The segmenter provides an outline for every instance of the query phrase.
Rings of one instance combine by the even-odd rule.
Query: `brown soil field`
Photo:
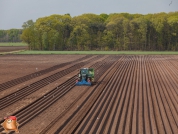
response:
[[[26,46],[0,46],[0,52],[10,52],[12,51],[25,50],[29,48]]]
[[[72,133],[81,134],[85,134],[89,133],[94,134],[114,134],[112,133],[121,134],[150,134],[154,133],[161,134],[174,134],[178,133],[178,55],[91,55],[14,55],[0,55],[0,124],[4,122],[4,117],[15,115],[19,124],[19,130],[20,134],[68,134]],[[80,68],[89,67],[94,68],[95,72],[95,78],[96,84],[91,86],[75,86],[76,76]],[[5,129],[0,125],[0,133]],[[14,131],[9,133],[15,133]]]

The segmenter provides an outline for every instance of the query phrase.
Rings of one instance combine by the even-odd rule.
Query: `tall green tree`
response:
[[[36,44],[36,32],[34,28],[34,24],[36,24],[32,21],[34,20],[29,20],[26,22],[24,22],[23,26],[22,24],[23,30],[21,37],[22,41],[28,44],[29,49],[32,50],[39,48],[38,47]]]
[[[178,12],[172,12],[170,13],[162,13],[142,15],[142,14],[117,13],[109,14],[102,14],[98,15],[94,14],[83,14],[79,16],[71,17],[70,14],[60,15],[52,15],[45,17],[40,18],[34,23],[31,19],[23,24],[23,32],[21,38],[23,41],[28,43],[30,49],[49,50],[172,50],[176,51],[178,48],[178,23]],[[13,41],[17,39],[13,36],[18,34],[17,30],[12,30],[9,32],[0,31],[0,41],[6,39]]]

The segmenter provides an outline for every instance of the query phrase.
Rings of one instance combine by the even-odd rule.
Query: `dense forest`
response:
[[[71,17],[70,14],[60,15],[53,15],[37,19],[36,22],[29,20],[23,24],[23,31],[21,36],[21,40],[29,44],[29,49],[34,50],[112,50],[116,51],[125,50],[145,50],[154,51],[152,50],[160,51],[169,50],[174,51],[178,51],[178,12],[171,12],[169,13],[164,13],[148,14],[144,15],[140,14],[118,13],[109,14],[102,14],[98,15],[94,14],[83,14],[79,16]],[[10,37],[11,41],[15,38],[11,38]]]
[[[21,38],[20,37],[22,33],[22,29],[12,29],[8,30],[0,30],[0,42],[21,42]]]

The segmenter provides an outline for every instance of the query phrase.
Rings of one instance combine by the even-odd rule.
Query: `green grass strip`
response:
[[[105,55],[109,54],[108,55],[112,54],[119,55],[178,55],[178,51],[31,51],[27,50],[27,51],[18,52],[15,54],[107,54]]]
[[[21,42],[15,43],[8,42],[6,43],[0,43],[0,46],[29,46],[25,43]]]

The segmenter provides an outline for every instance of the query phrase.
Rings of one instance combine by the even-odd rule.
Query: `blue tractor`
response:
[[[92,68],[81,68],[79,73],[78,76],[77,81],[76,79],[76,84],[75,85],[79,86],[84,85],[91,86],[94,82],[94,69]]]

